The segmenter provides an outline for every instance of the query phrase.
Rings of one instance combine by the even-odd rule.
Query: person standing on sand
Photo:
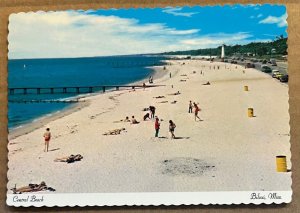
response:
[[[153,106],[149,106],[149,109],[151,113],[151,118],[152,120],[155,116],[155,112],[156,108]]]
[[[195,117],[195,122],[197,117],[199,120],[200,121],[202,121],[200,117],[198,115],[198,111],[199,113],[200,109],[196,103],[194,102],[193,104],[195,109],[194,113]]]
[[[47,128],[46,131],[43,136],[45,141],[45,145],[44,152],[48,152],[49,147],[49,143],[51,138],[50,128]]]
[[[190,99],[189,106],[189,111],[187,112],[192,113],[192,109],[193,105],[191,100]]]
[[[172,73],[170,71],[169,75],[171,79],[172,76]]]
[[[171,139],[175,139],[175,137],[174,132],[176,127],[175,123],[171,120],[169,120],[169,131],[171,135]]]
[[[156,117],[155,122],[155,137],[158,137],[160,126],[159,119],[160,118]]]

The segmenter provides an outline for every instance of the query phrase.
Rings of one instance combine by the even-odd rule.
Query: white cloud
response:
[[[260,14],[257,15],[257,18],[259,18],[263,16],[264,15],[260,13]]]
[[[178,7],[180,8],[174,8],[171,7],[164,9],[162,12],[176,16],[179,16],[190,17],[198,13],[199,12],[182,12],[182,8]]]
[[[219,33],[221,34],[208,35],[198,38],[182,40],[181,43],[185,45],[190,45],[191,47],[195,45],[196,46],[201,48],[214,47],[218,46],[221,44],[225,43],[226,45],[230,45],[238,43],[240,44],[249,42],[249,40],[253,36],[249,34],[244,32],[238,32],[240,33],[230,34],[225,34]]]
[[[64,12],[50,12],[26,13],[14,14],[10,16],[9,31],[9,59],[18,58],[45,58],[84,57],[135,54],[150,53],[154,53],[179,50],[185,50],[201,48],[206,48],[220,45],[224,42],[227,44],[242,43],[249,42],[251,38],[250,34],[242,32],[231,34],[200,35],[200,29],[194,29],[180,30],[171,28],[162,23],[141,24],[138,20],[113,16],[89,15],[84,13],[73,11],[66,11]]]
[[[287,13],[285,13],[285,14],[279,17],[272,16],[268,16],[268,17],[258,22],[261,24],[277,24],[278,27],[283,27],[287,26],[287,20],[286,22],[287,17]]]

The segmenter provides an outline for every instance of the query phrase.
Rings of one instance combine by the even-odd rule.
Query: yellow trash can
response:
[[[276,156],[276,160],[277,172],[287,172],[287,169],[286,156]]]
[[[248,108],[248,117],[253,117],[254,116],[253,109],[254,108]]]
[[[248,91],[248,86],[244,86],[244,91]]]

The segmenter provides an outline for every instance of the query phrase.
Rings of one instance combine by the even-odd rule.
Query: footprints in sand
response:
[[[109,112],[110,111],[103,111],[105,112],[101,112],[91,116],[89,116],[89,119],[93,120],[94,119],[101,115]]]
[[[114,102],[114,106],[107,108],[107,111],[105,111],[89,116],[89,119],[94,120],[92,119],[96,119],[99,116],[103,114],[107,113],[113,110],[119,105],[120,105],[120,101],[117,99],[115,99],[123,94],[125,93],[118,93],[120,94],[116,94],[108,97],[109,99],[110,100]]]
[[[212,164],[204,160],[200,159],[185,157],[179,157],[177,158],[167,159],[161,162],[161,166],[162,166],[161,170],[162,174],[174,176],[184,175],[187,176],[197,176],[212,175],[212,178],[216,176],[211,174],[211,173],[216,170],[215,166]]]
[[[56,135],[52,138],[55,139],[59,138],[65,135],[72,134],[74,134],[78,132],[78,124],[74,124],[72,125],[67,125],[67,131],[65,131],[61,134]]]

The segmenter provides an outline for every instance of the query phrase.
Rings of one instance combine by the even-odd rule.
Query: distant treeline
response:
[[[287,55],[287,38],[284,38],[282,35],[277,37],[274,41],[266,42],[254,42],[244,45],[238,45],[229,46],[225,45],[225,55],[227,56],[240,55],[251,55],[255,54],[255,56],[276,55]],[[161,54],[170,55],[188,55],[195,56],[200,55],[207,56],[211,55],[213,56],[217,55],[221,55],[221,46],[220,46],[216,48],[196,49],[198,50],[179,51],[167,52]]]

